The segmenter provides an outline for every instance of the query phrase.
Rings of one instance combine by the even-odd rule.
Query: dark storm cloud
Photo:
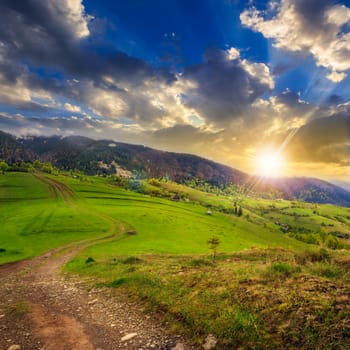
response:
[[[190,88],[184,101],[187,106],[195,109],[209,122],[222,123],[226,123],[235,118],[241,117],[245,110],[259,97],[265,93],[271,91],[273,83],[270,73],[266,65],[258,63],[252,63],[241,59],[236,55],[231,58],[228,51],[224,51],[216,49],[209,49],[205,54],[203,63],[185,68],[183,78],[194,83],[194,87]]]
[[[84,13],[84,8],[76,9],[78,5],[82,6],[79,1],[53,1],[25,0],[21,1],[5,0],[0,2],[0,35],[1,49],[3,57],[1,71],[6,72],[8,80],[14,79],[20,75],[23,65],[11,65],[10,62],[26,61],[35,66],[42,67],[49,67],[77,78],[88,78],[98,82],[103,75],[109,75],[121,81],[126,81],[136,84],[141,84],[144,78],[156,77],[170,81],[174,78],[170,73],[162,71],[156,72],[149,64],[137,58],[131,57],[115,48],[96,46],[90,38],[89,23],[92,19]],[[45,86],[46,80],[40,82]]]

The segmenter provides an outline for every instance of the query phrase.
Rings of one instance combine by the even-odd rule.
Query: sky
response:
[[[164,150],[196,154],[254,174],[259,163],[273,159],[284,159],[283,167],[271,166],[271,175],[310,176],[333,180],[350,181],[350,1],[320,0],[274,0],[270,1],[206,0],[59,0],[0,0],[0,129],[18,136],[35,135],[78,135],[145,145]]]

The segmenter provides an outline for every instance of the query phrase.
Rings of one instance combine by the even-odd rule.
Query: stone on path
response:
[[[133,338],[138,334],[136,333],[130,333],[121,338],[121,341],[125,341],[129,340]]]
[[[184,345],[181,343],[177,343],[176,346],[171,348],[171,350],[184,350]]]
[[[209,334],[206,339],[205,343],[203,345],[203,349],[208,350],[209,350],[213,349],[216,345],[217,344],[217,340],[214,335],[210,334]]]
[[[12,345],[7,349],[10,350],[20,350],[21,348],[21,346],[16,344],[17,345]]]

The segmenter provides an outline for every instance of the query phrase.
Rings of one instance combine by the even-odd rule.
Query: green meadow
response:
[[[56,175],[21,173],[8,173],[0,177],[0,264],[36,256],[50,249],[75,241],[116,235],[114,240],[92,245],[85,249],[65,266],[65,271],[89,279],[95,288],[111,288],[117,293],[127,293],[132,299],[143,300],[145,306],[162,313],[177,331],[187,333],[195,344],[200,344],[209,332],[219,338],[219,348],[266,349],[302,348],[309,349],[345,349],[350,340],[349,311],[350,260],[349,251],[350,209],[346,208],[293,201],[254,198],[237,194],[226,195],[204,192],[170,182],[144,180],[135,192],[120,186],[110,178],[80,176],[64,173]],[[217,256],[214,261],[207,241],[213,237],[218,237]],[[243,207],[243,216],[238,216],[233,213],[234,201]],[[171,200],[176,193],[180,195],[180,202]]]
[[[1,224],[0,231],[0,263],[16,261],[36,256],[48,250],[67,243],[102,234],[107,231],[109,227],[108,222],[97,215],[86,215],[84,211],[80,206],[78,198],[71,203],[66,203],[59,193],[55,193],[48,184],[40,180],[30,173],[10,173],[0,177],[0,220]]]
[[[136,231],[137,235],[123,235],[112,243],[90,248],[92,254],[114,254],[121,255],[151,253],[180,254],[204,254],[209,252],[206,242],[212,235],[221,239],[220,250],[224,252],[237,251],[255,246],[260,247],[273,246],[300,249],[303,244],[269,227],[265,227],[245,218],[226,214],[214,210],[212,215],[207,215],[207,209],[197,202],[182,202],[176,203],[167,199],[154,197],[133,192],[108,184],[104,178],[92,177],[85,182],[66,176],[51,176],[54,180],[66,184],[75,193],[69,201],[65,200],[64,195],[39,178],[30,173],[9,173],[0,177],[1,199],[0,217],[1,223],[0,248],[7,250],[0,255],[0,262],[7,262],[35,256],[49,249],[66,243],[100,235],[107,231],[109,227],[105,216],[125,223],[126,227]],[[217,202],[220,198],[214,198]]]

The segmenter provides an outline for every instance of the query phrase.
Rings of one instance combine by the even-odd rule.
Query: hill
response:
[[[110,331],[103,339],[113,339],[113,348],[121,338],[118,325],[125,334],[125,324],[120,322],[120,298],[128,298],[127,316],[132,305],[143,312],[151,309],[153,318],[169,325],[175,334],[185,334],[193,344],[193,349],[200,349],[210,333],[216,338],[218,349],[345,349],[349,341],[349,238],[347,234],[350,224],[349,209],[326,205],[317,205],[294,201],[257,199],[249,196],[240,200],[245,215],[238,216],[225,210],[233,207],[234,197],[202,192],[170,181],[144,180],[139,182],[164,191],[183,192],[188,196],[179,201],[137,193],[117,185],[113,178],[90,176],[79,176],[65,172],[54,174],[10,172],[0,176],[0,199],[5,205],[0,206],[0,263],[20,260],[47,252],[36,260],[28,260],[21,263],[0,266],[0,274],[10,277],[13,284],[1,283],[0,294],[6,305],[0,305],[3,316],[0,323],[5,335],[0,341],[0,348],[6,348],[8,339],[14,339],[34,325],[29,334],[40,335],[32,321],[36,303],[46,307],[39,324],[58,325],[60,332],[58,338],[61,345],[64,326],[59,310],[64,309],[74,320],[66,328],[83,322],[87,329],[96,329],[96,312],[99,304],[103,305],[103,313],[108,316],[104,322],[99,322],[99,332],[90,334],[92,342],[101,339],[100,330],[104,327]],[[55,269],[69,260],[63,269],[73,277],[57,283],[60,270]],[[207,241],[214,237],[220,239],[215,260]],[[27,348],[39,343],[26,336]],[[116,321],[112,320],[113,312],[112,304],[117,305]],[[21,271],[13,278],[13,269],[23,266]],[[341,247],[333,247],[332,242],[342,242]],[[291,231],[281,230],[287,223]],[[56,323],[46,317],[52,314]],[[211,204],[211,216],[206,210]],[[337,240],[334,235],[345,234]],[[151,348],[170,348],[156,345]],[[109,303],[102,296],[107,294]],[[129,332],[135,332],[134,324]],[[77,281],[73,286],[69,281]]]
[[[113,174],[138,178],[166,177],[179,183],[192,179],[200,179],[214,186],[224,186],[230,184],[236,184],[242,186],[247,190],[259,193],[273,193],[279,197],[287,199],[295,198],[310,202],[335,204],[350,207],[350,192],[340,187],[321,180],[309,178],[296,178],[262,179],[255,177],[236,169],[193,155],[168,152],[157,150],[141,145],[134,145],[117,142],[110,140],[95,140],[79,136],[62,137],[58,136],[46,137],[42,136],[34,137],[18,138],[0,131],[0,159],[12,164],[24,161],[33,161],[37,159],[50,162],[56,167],[63,170],[73,170],[82,171],[88,175],[101,174]]]
[[[348,191],[350,191],[350,182],[342,181],[333,181],[334,184]]]

